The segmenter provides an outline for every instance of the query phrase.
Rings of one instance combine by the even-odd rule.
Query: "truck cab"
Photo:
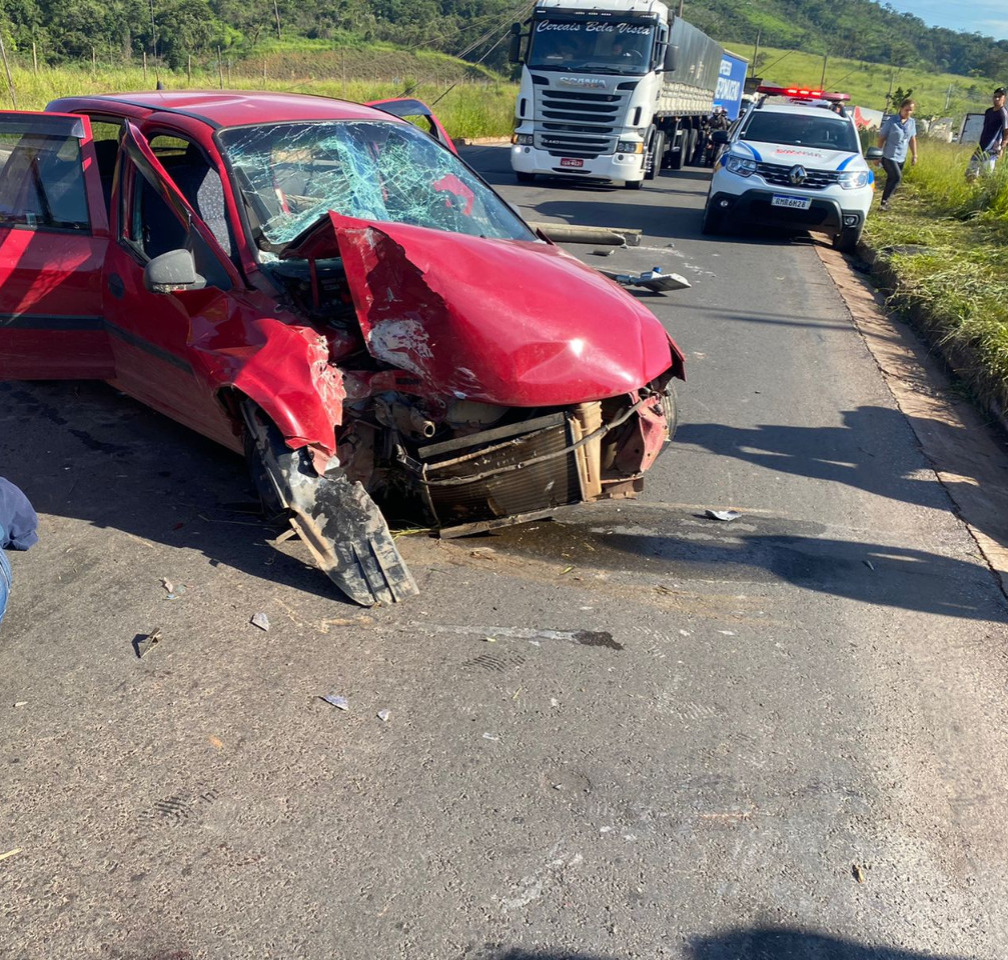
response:
[[[618,180],[637,187],[660,167],[663,139],[659,138],[653,121],[669,44],[670,18],[668,8],[658,0],[538,0],[524,33],[517,23],[513,29],[512,60],[523,63],[510,162],[519,182],[530,182],[537,174],[599,180]]]

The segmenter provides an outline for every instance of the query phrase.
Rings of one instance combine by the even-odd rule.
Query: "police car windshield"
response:
[[[851,122],[824,110],[821,116],[766,112],[754,110],[740,132],[740,139],[744,140],[847,152],[860,152],[860,143]]]

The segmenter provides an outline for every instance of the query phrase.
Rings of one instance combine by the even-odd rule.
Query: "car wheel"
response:
[[[636,190],[642,189],[644,181],[642,179],[637,181],[625,181],[625,189]]]
[[[527,184],[534,182],[536,176],[534,173],[522,172],[516,172],[516,179],[518,183]]]
[[[721,232],[721,214],[714,210],[709,199],[708,200],[704,209],[702,225],[701,229],[703,234],[708,235],[714,235]]]
[[[244,453],[253,484],[261,502],[266,517],[271,522],[286,518],[288,514],[287,504],[267,467],[252,430],[247,425],[243,435]],[[263,425],[268,443],[278,457],[292,458],[294,454],[286,445],[278,428],[262,412],[260,408],[248,399],[243,404],[242,413],[247,422],[251,418]]]
[[[854,253],[856,249],[862,233],[862,225],[855,227],[844,227],[833,239],[833,244],[834,248],[843,253]]]

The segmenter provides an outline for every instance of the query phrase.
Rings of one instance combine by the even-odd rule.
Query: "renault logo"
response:
[[[789,180],[794,185],[801,185],[807,178],[807,173],[804,167],[800,165],[795,165],[789,172]]]

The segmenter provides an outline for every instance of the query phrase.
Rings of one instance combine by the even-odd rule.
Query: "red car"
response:
[[[374,108],[308,96],[215,91],[77,97],[54,101],[44,113],[0,113],[0,375],[4,378],[98,378],[247,457],[266,509],[286,513],[325,571],[350,598],[364,604],[401,599],[417,590],[388,532],[381,508],[418,519],[450,536],[548,515],[562,505],[633,494],[675,427],[674,377],[683,377],[683,355],[653,315],[615,284],[539,237],[457,156],[406,121]]]

